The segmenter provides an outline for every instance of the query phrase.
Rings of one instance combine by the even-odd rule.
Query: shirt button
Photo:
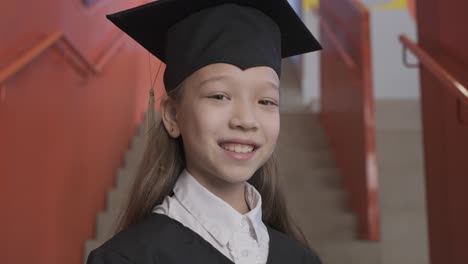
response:
[[[243,227],[247,225],[247,219],[243,218],[241,222],[241,226],[243,226]]]

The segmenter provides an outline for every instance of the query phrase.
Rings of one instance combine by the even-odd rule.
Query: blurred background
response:
[[[291,211],[325,264],[427,264],[468,264],[468,191],[468,48],[468,0],[289,0],[291,5],[322,44],[323,51],[285,59],[281,79],[281,134],[278,146],[279,168],[283,178]],[[7,264],[84,263],[89,252],[111,236],[116,217],[126,196],[145,146],[145,120],[150,82],[161,62],[149,54],[140,45],[119,31],[104,15],[149,2],[133,0],[45,0],[41,1],[0,1],[0,200],[0,260]],[[156,98],[160,98],[164,91],[161,72],[156,80]]]

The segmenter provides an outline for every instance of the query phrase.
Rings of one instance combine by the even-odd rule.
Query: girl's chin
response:
[[[215,167],[217,167],[216,172],[217,170],[216,176],[222,180],[226,182],[233,183],[237,183],[244,182],[248,180],[252,177],[256,170],[256,169],[252,168],[249,166],[245,166],[243,167],[238,165],[236,166],[228,166],[230,165],[224,166],[218,166],[221,164],[219,164]]]

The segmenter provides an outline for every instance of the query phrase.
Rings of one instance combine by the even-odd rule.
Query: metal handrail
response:
[[[101,72],[109,60],[118,49],[123,42],[122,34],[120,33],[116,40],[111,44],[111,48],[107,49],[104,55],[100,57],[97,63],[94,63],[87,59],[73,44],[61,31],[57,31],[50,34],[33,47],[22,54],[12,63],[4,69],[0,71],[0,84],[4,82],[20,71],[44,52],[56,44],[61,41],[70,49],[72,53],[85,67],[87,72],[95,75]],[[76,69],[75,64],[74,67]]]
[[[448,87],[451,92],[466,104],[468,104],[468,89],[450,73],[416,43],[409,38],[405,35],[400,35],[399,38],[404,47],[404,53],[408,48],[418,58],[422,65],[426,68],[438,79]]]
[[[325,33],[344,61],[350,68],[355,68],[356,64],[353,59],[348,53],[343,45],[339,39],[333,31],[329,25],[323,17],[321,17],[320,20],[320,24],[322,28],[324,33]]]

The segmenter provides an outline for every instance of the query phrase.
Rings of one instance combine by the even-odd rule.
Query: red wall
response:
[[[132,40],[125,36],[124,45],[105,67],[103,73],[85,79],[73,70],[56,49],[49,49],[24,69],[0,85],[1,92],[0,101],[0,207],[2,211],[0,219],[0,263],[48,263],[82,263],[83,242],[94,236],[95,214],[105,207],[105,192],[113,184],[115,172],[121,164],[123,155],[146,107],[149,82],[148,73],[148,53]],[[0,70],[10,63],[25,49],[32,47],[39,39],[57,30],[62,30],[86,57],[94,60],[110,42],[108,37],[116,29],[103,15],[131,6],[125,1],[101,0],[91,7],[82,6],[81,1],[42,0],[43,1],[0,1]]]
[[[415,1],[417,0],[408,0],[408,8],[411,15],[415,20],[416,14],[416,3]]]
[[[467,191],[468,181],[468,123],[465,116],[468,111],[468,97],[462,99],[450,90],[448,86],[438,78],[442,71],[433,71],[423,64],[421,68],[421,95],[423,119],[426,181],[431,264],[451,264],[466,263],[468,258],[467,246],[468,242],[468,195]],[[463,87],[468,87],[468,78],[466,74],[468,67],[468,51],[465,46],[468,41],[467,15],[468,2],[460,0],[417,0],[418,34],[419,44],[421,48],[457,80]]]

